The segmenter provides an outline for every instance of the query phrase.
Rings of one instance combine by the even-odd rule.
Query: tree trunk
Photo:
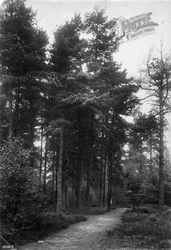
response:
[[[43,183],[44,195],[46,192],[46,179],[47,165],[47,160],[48,146],[48,135],[46,135],[45,148],[45,153],[44,160],[45,158],[44,163],[44,185]]]
[[[35,130],[35,121],[34,106],[33,99],[31,99],[30,102],[30,146],[29,144],[30,148],[34,149],[32,148],[34,148],[34,144]],[[34,152],[31,152],[30,163],[30,165],[33,169],[34,167]],[[32,92],[33,94],[33,89]]]
[[[15,116],[13,120],[14,124],[13,123],[14,129],[13,128],[14,133],[15,138],[18,134],[19,132],[19,108],[20,104],[19,106],[20,98],[20,85],[18,84],[17,88],[16,86],[15,95]]]
[[[90,140],[90,144],[89,149],[90,149],[89,156],[89,162],[87,172],[87,183],[86,198],[87,209],[89,210],[90,208],[90,185],[91,179],[90,181],[91,176],[91,172],[93,161],[93,138],[94,122],[94,113],[92,110],[91,126]]]
[[[13,121],[12,106],[12,87],[10,83],[9,85],[9,139],[12,140],[13,134]]]
[[[77,175],[76,179],[77,177],[76,192],[76,205],[75,203],[76,208],[79,208],[80,204],[80,196],[81,180],[82,164],[82,155],[81,140],[81,129],[79,126],[78,139],[78,154],[77,158],[78,156],[77,169]],[[80,117],[78,114],[78,125],[80,125]]]
[[[103,204],[103,183],[104,177],[103,179],[104,169],[104,130],[102,127],[102,133],[101,148],[101,162],[100,177],[100,193],[99,204],[101,208]]]
[[[78,153],[79,152],[78,158],[77,171],[77,178],[76,193],[76,208],[79,208],[80,204],[80,195],[81,181],[81,154],[79,149]]]
[[[0,101],[0,147],[1,149],[2,137],[2,120],[3,108],[3,104],[1,100]],[[1,94],[0,97],[1,99]]]
[[[41,185],[42,177],[42,172],[43,158],[43,125],[42,123],[41,129],[41,133],[40,137],[41,135],[40,142],[40,159],[39,174],[39,185]],[[43,124],[43,121],[42,122]]]
[[[106,199],[108,191],[108,180],[107,182],[108,178],[108,159],[106,154],[105,156],[104,163],[104,167],[103,182],[103,206],[106,206]]]
[[[88,211],[90,208],[90,184],[91,180],[90,182],[91,175],[92,163],[92,152],[90,152],[90,158],[87,171],[87,182],[86,197],[86,204]]]
[[[159,109],[160,114],[159,119],[160,117],[160,125],[159,130],[160,128],[159,150],[159,212],[161,212],[163,211],[164,203],[164,122],[163,105],[163,83],[161,83],[160,92],[160,110]]]
[[[68,206],[69,204],[68,189],[68,180],[65,180],[64,194],[64,199],[65,203],[64,201],[65,206],[65,210]]]
[[[106,206],[106,201],[108,190],[108,182],[107,184],[108,176],[108,146],[107,141],[108,137],[107,139],[107,135],[105,132],[104,143],[104,148],[105,146],[104,153],[104,169],[103,184],[103,206]],[[106,113],[106,119],[105,124],[107,127],[108,123],[108,110]]]
[[[141,176],[143,169],[143,156],[142,143],[143,143],[141,140],[140,151],[140,170],[139,171]]]
[[[110,152],[109,157],[109,162],[108,177],[108,205],[107,203],[108,207],[107,210],[110,211],[111,209],[112,192],[112,155]]]
[[[150,135],[150,146],[149,144],[150,148],[150,171],[152,175],[153,172],[153,150],[152,139],[152,135]]]
[[[55,197],[54,192],[55,194],[55,150],[53,150],[52,163],[52,193],[53,205],[54,203]]]
[[[59,162],[57,178],[57,197],[56,212],[57,214],[61,212],[62,212],[62,204],[63,206],[62,201],[62,179],[63,163],[63,158],[64,142],[64,129],[65,128],[61,127],[60,134],[60,143],[59,158]]]

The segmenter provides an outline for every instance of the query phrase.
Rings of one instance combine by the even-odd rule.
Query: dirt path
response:
[[[52,235],[41,242],[29,243],[31,244],[16,248],[19,250],[77,250],[106,250],[113,249],[117,250],[119,248],[111,248],[106,245],[105,234],[106,231],[112,228],[116,225],[120,223],[120,219],[121,215],[125,210],[124,208],[119,208],[103,215],[89,216],[87,221],[78,223],[73,225],[69,226],[69,228],[61,231]]]

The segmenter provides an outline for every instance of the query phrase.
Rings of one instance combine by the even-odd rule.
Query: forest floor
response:
[[[24,246],[19,246],[15,248],[18,250],[77,250],[134,250],[132,249],[147,250],[144,248],[135,248],[129,240],[124,241],[118,237],[108,237],[107,232],[117,226],[121,223],[121,216],[126,209],[124,208],[118,208],[102,215],[92,215],[88,216],[88,220],[83,222],[82,222],[69,226],[69,228],[53,234],[45,239],[41,241],[28,244]]]

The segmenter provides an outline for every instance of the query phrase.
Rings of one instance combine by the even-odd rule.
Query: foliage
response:
[[[41,97],[41,92],[43,88],[41,81],[40,72],[46,68],[45,59],[46,61],[46,48],[48,41],[46,32],[39,28],[38,27],[36,21],[36,15],[31,8],[26,7],[25,1],[19,0],[7,0],[2,3],[0,25],[1,23],[1,51],[0,49],[1,58],[2,94],[4,94],[8,100],[10,104],[8,104],[1,110],[3,117],[3,127],[1,123],[0,125],[3,133],[2,138],[6,140],[8,136],[8,129],[10,136],[14,135],[15,137],[19,136],[23,138],[28,148],[33,147],[33,143],[35,138],[35,125],[38,114],[38,107]]]
[[[61,26],[55,31],[54,36],[55,41],[52,46],[51,53],[51,61],[54,71],[59,73],[60,74],[65,74],[70,72],[71,71],[79,70],[80,72],[81,65],[80,61],[82,55],[81,50],[83,42],[83,39],[80,39],[79,33],[81,29],[82,25],[82,23],[81,18],[79,14],[74,14],[76,15],[72,18],[70,22],[68,21],[63,25]]]
[[[45,204],[44,196],[39,188],[38,175],[37,170],[34,170],[30,165],[30,158],[32,157],[31,150],[24,149],[22,140],[17,138],[12,141],[6,142],[2,147],[0,153],[0,163],[1,167],[0,176],[1,203],[1,213],[0,213],[2,225],[3,236],[10,240],[17,236],[20,230],[25,230],[33,228],[37,222],[40,212]]]
[[[32,241],[42,240],[43,239],[52,233],[68,227],[69,225],[77,223],[82,221],[86,221],[87,219],[85,215],[79,214],[73,214],[75,215],[62,213],[56,215],[56,213],[48,212],[44,212],[46,211],[39,213],[39,215],[35,219],[34,223],[34,227],[30,228],[21,228],[17,229],[13,227],[13,225],[6,224],[3,228],[3,232],[2,234],[9,242],[17,244],[24,244],[28,243]]]
[[[13,216],[19,211],[21,207],[28,205],[30,201],[34,198],[34,201],[37,197],[35,196],[39,194],[37,193],[38,187],[38,180],[37,171],[31,168],[30,166],[31,150],[24,149],[22,140],[18,139],[14,139],[14,141],[7,141],[1,149],[0,154],[0,161],[1,169],[0,176],[1,182],[0,180],[1,186],[0,185],[2,197],[1,198],[2,204],[5,208],[6,212],[12,213]]]
[[[160,245],[164,242],[168,240],[170,240],[171,230],[170,217],[171,215],[170,210],[168,210],[162,214],[159,214],[157,209],[153,207],[149,206],[141,207],[136,212],[130,211],[126,211],[122,216],[122,223],[118,229],[112,232],[109,232],[110,237],[111,236],[116,234],[123,239],[129,239],[129,241],[131,236],[132,243],[132,247],[135,246],[145,246],[151,246],[156,248],[156,249],[160,248]]]
[[[13,76],[19,76],[24,75],[32,71],[37,71],[42,69],[42,64],[45,58],[45,53],[47,42],[47,37],[46,33],[38,28],[36,24],[35,14],[30,8],[26,7],[24,1],[20,0],[10,1],[12,0],[8,0],[3,2],[1,12],[1,55],[2,65],[7,73]]]

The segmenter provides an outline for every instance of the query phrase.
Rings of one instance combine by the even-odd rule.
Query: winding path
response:
[[[117,208],[117,209],[103,215],[99,215],[89,216],[87,221],[82,222],[69,226],[69,228],[53,234],[44,240],[40,242],[36,242],[28,244],[24,246],[16,248],[19,250],[105,250],[114,249],[107,246],[106,244],[105,235],[106,231],[107,231],[120,223],[120,219],[122,214],[125,210],[125,208]]]

